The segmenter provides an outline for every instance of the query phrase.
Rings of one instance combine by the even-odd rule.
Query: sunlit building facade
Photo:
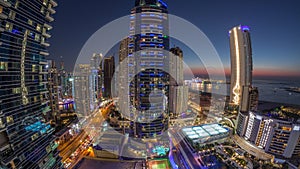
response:
[[[54,130],[50,125],[51,114],[51,110],[49,102],[49,93],[47,87],[48,80],[47,77],[47,62],[46,58],[49,54],[46,48],[50,45],[47,39],[51,37],[49,32],[53,27],[49,24],[55,19],[51,16],[56,12],[54,8],[58,4],[53,0],[32,0],[28,1],[12,0],[0,0],[0,64],[0,168],[27,169],[50,168],[61,168],[60,156],[58,156],[57,145],[53,136]]]

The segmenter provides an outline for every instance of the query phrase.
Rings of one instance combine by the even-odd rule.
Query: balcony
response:
[[[3,19],[4,20],[8,18],[8,16],[2,13],[0,15],[0,19]]]
[[[56,12],[53,8],[49,7],[48,6],[48,10],[51,14],[55,14]]]
[[[53,27],[45,23],[44,26],[45,27],[49,30],[51,30]]]
[[[0,0],[0,4],[4,6],[5,7],[11,7],[11,4],[6,0]]]
[[[48,22],[53,22],[54,20],[53,16],[52,18],[48,13],[45,18],[46,18],[46,20],[50,21]]]
[[[53,6],[54,7],[58,6],[58,5],[54,0],[50,0],[50,2]]]
[[[48,105],[47,107],[42,109],[42,113],[46,114],[47,113],[51,111],[50,107]]]
[[[41,34],[43,35],[43,36],[47,38],[51,38],[51,35],[45,32]]]
[[[42,100],[41,103],[42,105],[46,105],[51,101],[47,100]],[[49,83],[47,82],[41,82],[44,83]]]
[[[42,52],[41,50],[40,55],[47,56],[49,56],[49,53],[45,52]]]
[[[49,47],[50,45],[50,44],[45,42],[41,42],[41,46],[42,45],[46,47]]]

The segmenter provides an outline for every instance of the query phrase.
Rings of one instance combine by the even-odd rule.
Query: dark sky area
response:
[[[228,73],[230,65],[230,60],[228,32],[232,27],[242,24],[250,26],[251,30],[255,75],[291,75],[300,77],[300,0],[251,0],[247,1],[233,0],[164,0],[168,5],[169,13],[183,18],[194,24],[205,33],[217,50]],[[130,14],[130,11],[134,4],[134,0],[63,0],[58,2],[59,6],[56,8],[55,21],[53,24],[50,52],[50,58],[59,61],[61,56],[65,62],[67,70],[71,71],[78,55],[82,47],[92,34],[106,24],[120,17]],[[189,50],[184,48],[185,60],[189,64],[196,69],[199,64],[193,64],[194,53]]]

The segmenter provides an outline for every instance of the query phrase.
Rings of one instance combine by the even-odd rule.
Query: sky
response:
[[[206,34],[216,49],[228,74],[230,71],[230,59],[228,31],[235,26],[240,25],[248,25],[251,29],[251,34],[253,53],[254,76],[287,76],[300,77],[300,12],[299,8],[300,4],[300,0],[253,0],[249,1],[233,0],[164,0],[168,5],[169,13],[178,16],[187,20],[195,25]],[[109,0],[105,1],[101,0],[66,0],[62,1],[58,1],[59,6],[56,9],[55,20],[52,24],[54,29],[51,31],[52,37],[50,40],[51,46],[49,49],[50,53],[50,58],[59,61],[63,60],[68,71],[72,71],[77,57],[82,47],[93,33],[108,23],[120,17],[130,14],[130,10],[134,5],[134,0]],[[195,69],[204,70],[200,61],[195,61],[197,56],[183,44],[174,42],[170,45],[177,45],[183,48],[185,61],[189,66]]]

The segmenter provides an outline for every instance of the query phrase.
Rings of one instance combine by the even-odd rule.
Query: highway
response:
[[[100,136],[102,134],[101,131],[104,120],[105,122],[105,117],[107,117],[109,111],[107,110],[114,104],[112,103],[108,103],[110,104],[106,104],[101,109],[100,107],[94,111],[91,115],[85,118],[86,123],[82,128],[81,132],[71,140],[65,144],[58,147],[59,152],[60,151],[59,155],[62,157],[62,161],[64,164],[65,168],[71,169],[73,167],[83,158],[89,154],[90,152],[88,151],[89,145],[95,141],[96,136]]]

